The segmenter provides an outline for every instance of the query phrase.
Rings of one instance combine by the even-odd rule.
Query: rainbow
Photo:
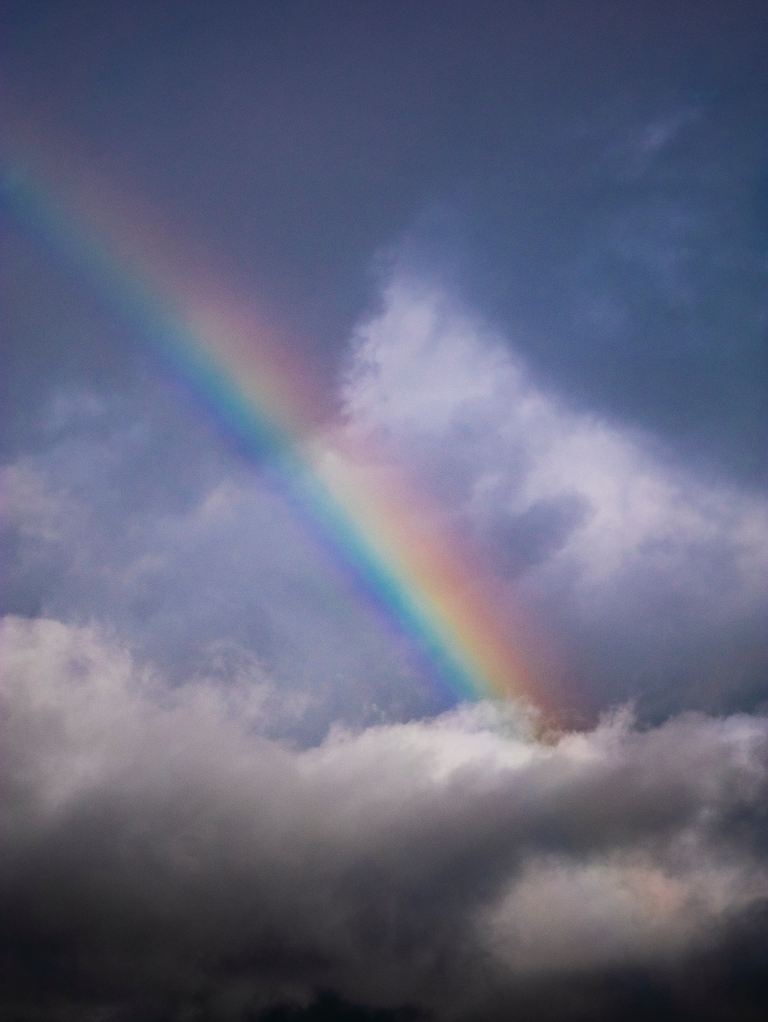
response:
[[[3,190],[5,203],[16,219],[104,291],[112,304],[139,327],[143,339],[206,405],[243,452],[268,463],[306,524],[349,572],[358,588],[386,615],[437,679],[458,699],[513,698],[541,704],[537,683],[520,649],[520,622],[513,622],[505,600],[505,620],[499,618],[500,601],[486,572],[440,521],[435,509],[407,480],[350,440],[348,431],[328,429],[317,439],[316,404],[306,367],[295,364],[256,317],[226,296],[207,271],[201,281],[167,256],[167,242],[150,234],[152,219],[128,209],[124,197],[104,199],[104,183],[99,184],[100,204],[82,192],[73,196],[61,187],[54,189],[18,161],[6,167]]]

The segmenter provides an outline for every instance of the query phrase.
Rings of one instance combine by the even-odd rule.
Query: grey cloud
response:
[[[589,513],[589,505],[579,497],[566,495],[561,498],[536,501],[524,511],[516,515],[500,515],[496,523],[484,522],[482,527],[494,537],[492,545],[496,567],[508,577],[514,577],[555,555],[563,546],[571,533]]]
[[[634,731],[628,718],[609,719],[592,732],[567,734],[547,744],[536,741],[523,717],[481,706],[425,721],[334,733],[320,745],[298,750],[265,737],[258,694],[249,684],[194,684],[172,689],[95,630],[11,618],[4,621],[2,638],[7,677],[2,696],[9,737],[4,746],[3,907],[6,1011],[19,1018],[67,1019],[87,1010],[118,1019],[140,1010],[150,1017],[250,1019],[278,1003],[310,1003],[318,990],[332,990],[346,1002],[385,1010],[410,1005],[438,1018],[491,1017],[549,976],[554,989],[609,988],[613,973],[645,972],[661,985],[694,954],[704,954],[759,909],[768,881],[754,842],[764,827],[768,734],[763,717],[682,717],[652,731]],[[584,946],[584,934],[597,924],[605,938]],[[605,990],[584,1018],[600,1018]],[[562,937],[553,944],[541,913]]]

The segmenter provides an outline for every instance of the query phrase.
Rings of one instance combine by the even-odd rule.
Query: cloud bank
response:
[[[637,730],[626,713],[606,718],[593,730],[539,743],[512,709],[478,705],[420,721],[333,732],[319,745],[300,749],[267,737],[264,686],[196,682],[173,688],[103,633],[50,620],[4,619],[1,632],[7,678],[2,689],[4,820],[2,837],[3,1015],[20,1019],[229,1019],[256,1018],[280,1005],[307,1006],[323,989],[371,1010],[419,1009],[427,1018],[503,1018],[535,996],[541,1018],[602,1018],[617,1006],[633,1017],[633,978],[644,977],[661,1002],[718,1019],[718,998],[730,981],[728,948],[761,923],[768,884],[764,863],[768,725],[763,717],[683,715],[651,730]],[[686,969],[716,950],[721,972],[691,984]],[[589,1010],[578,1004],[589,988]]]

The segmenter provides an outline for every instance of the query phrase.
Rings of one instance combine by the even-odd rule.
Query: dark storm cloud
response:
[[[106,1017],[251,1019],[274,1004],[310,1002],[318,990],[331,990],[348,1003],[380,1009],[411,1005],[439,1018],[491,1018],[535,993],[543,1014],[562,997],[560,1018],[602,1018],[606,1004],[627,1002],[634,977],[646,977],[646,990],[696,1001],[695,982],[684,972],[692,955],[715,957],[709,987],[734,1009],[754,992],[755,970],[735,950],[753,928],[764,933],[760,906],[768,880],[757,850],[765,824],[768,734],[763,718],[682,717],[650,732],[637,732],[621,717],[546,745],[526,736],[526,723],[482,707],[427,721],[334,734],[318,747],[297,751],[262,737],[260,707],[251,686],[196,684],[169,689],[96,631],[7,618],[2,633],[7,678],[2,695],[7,732],[3,755],[3,1009],[8,1018],[65,1020],[90,1012]],[[566,1007],[585,992],[591,996],[584,1010]]]

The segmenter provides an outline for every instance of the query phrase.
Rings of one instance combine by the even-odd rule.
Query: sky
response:
[[[22,1022],[499,1022],[513,1017],[551,1022],[753,1022],[768,1010],[768,474],[768,77],[765,5],[701,0],[286,1],[0,0],[0,297],[2,345],[0,460],[2,808],[0,835],[0,1017]]]

